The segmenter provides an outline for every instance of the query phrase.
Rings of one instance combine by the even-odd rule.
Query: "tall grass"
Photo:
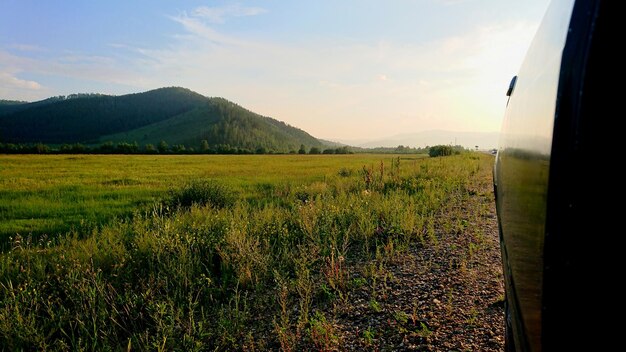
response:
[[[367,166],[347,174],[339,165],[334,173],[321,180],[287,186],[277,181],[261,188],[269,201],[251,201],[228,182],[199,182],[175,187],[168,201],[154,203],[127,220],[119,219],[89,233],[73,232],[53,239],[13,236],[10,250],[0,256],[0,344],[9,350],[29,349],[114,350],[220,350],[265,348],[333,350],[339,342],[330,317],[318,309],[325,304],[348,299],[350,290],[364,283],[353,280],[346,263],[366,258],[389,255],[414,243],[437,240],[431,224],[442,207],[460,194],[467,194],[468,185],[476,170],[489,170],[490,158],[463,155],[448,158],[396,161],[397,165]],[[378,279],[373,268],[372,280]]]

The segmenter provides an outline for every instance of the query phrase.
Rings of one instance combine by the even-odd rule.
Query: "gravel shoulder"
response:
[[[333,323],[338,339],[337,350],[395,351],[406,350],[433,351],[502,351],[504,344],[504,292],[497,224],[490,179],[485,177],[476,181],[467,192],[454,199],[438,214],[435,229],[436,236],[425,240],[397,253],[349,265],[350,276],[353,282],[367,276],[368,285],[352,289],[344,299],[326,308],[327,316],[335,316]]]

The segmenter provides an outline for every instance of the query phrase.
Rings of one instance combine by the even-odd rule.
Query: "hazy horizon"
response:
[[[367,1],[287,3],[272,1],[149,1],[136,1],[125,3],[89,3],[69,1],[60,4],[10,0],[5,2],[0,17],[0,99],[39,100],[51,96],[90,92],[119,95],[144,91],[165,86],[182,86],[207,96],[221,96],[255,112],[287,122],[321,138],[332,140],[378,140],[402,134],[433,130],[488,132],[498,131],[506,102],[505,91],[511,76],[515,75],[548,3],[544,0],[535,0],[519,4],[482,0]]]

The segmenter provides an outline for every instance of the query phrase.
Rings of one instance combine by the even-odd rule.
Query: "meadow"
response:
[[[127,217],[143,206],[163,197],[168,190],[194,179],[215,179],[237,191],[240,197],[249,200],[265,200],[268,190],[278,187],[300,186],[335,177],[340,170],[358,171],[365,165],[371,166],[383,160],[389,163],[393,155],[352,154],[335,156],[253,155],[184,155],[180,156],[118,155],[0,155],[0,242],[16,234],[40,236],[67,232],[72,229],[88,231],[95,225],[102,225],[116,217]],[[426,157],[419,155],[401,157],[406,161]]]
[[[126,156],[78,155],[36,156],[0,156],[0,233],[5,244],[0,260],[0,345],[9,350],[255,350],[280,349],[285,351],[377,348],[394,345],[437,346],[438,326],[428,314],[430,302],[417,301],[412,307],[393,307],[394,266],[401,258],[418,253],[445,253],[445,264],[475,281],[480,269],[480,256],[490,242],[483,226],[490,219],[493,200],[490,189],[492,156],[475,153],[446,157],[371,155]],[[463,324],[472,328],[484,314],[477,304]],[[367,322],[347,319],[361,308],[360,315],[373,317]],[[355,308],[355,297],[367,297],[363,307]],[[489,277],[499,287],[501,279]]]

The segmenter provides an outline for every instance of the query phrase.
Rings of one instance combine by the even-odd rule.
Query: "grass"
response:
[[[386,155],[294,156],[289,155],[273,156],[256,155],[164,156],[129,155],[0,155],[0,242],[18,233],[24,236],[31,234],[37,237],[45,234],[54,235],[74,229],[88,232],[92,227],[106,223],[115,217],[127,217],[140,207],[161,198],[171,188],[198,179],[212,179],[232,188],[248,201],[268,202],[291,188],[337,177],[340,172],[357,173],[365,165],[372,165],[384,160],[389,164],[392,156]],[[408,157],[403,156],[408,163],[424,155]]]
[[[352,289],[393,280],[377,266],[414,243],[437,243],[433,222],[447,202],[467,192],[473,176],[489,172],[493,157],[470,154],[443,158],[397,159],[392,163],[389,156],[369,155],[327,156],[1,156],[1,217],[5,236],[11,236],[6,252],[0,255],[0,344],[8,350],[32,349],[41,350],[237,350],[242,349],[335,350],[341,347],[341,337],[333,323],[336,318],[328,306],[348,304]],[[354,279],[348,264],[364,260],[363,278]],[[16,235],[9,232],[30,226],[36,236]],[[394,319],[405,325],[410,316],[400,311]],[[386,297],[384,288],[371,299],[375,302]],[[61,230],[41,236],[47,227]],[[368,343],[374,338],[374,332],[362,336]],[[227,199],[224,206],[214,200]],[[431,333],[423,326],[419,333]],[[51,225],[37,220],[56,221]]]

